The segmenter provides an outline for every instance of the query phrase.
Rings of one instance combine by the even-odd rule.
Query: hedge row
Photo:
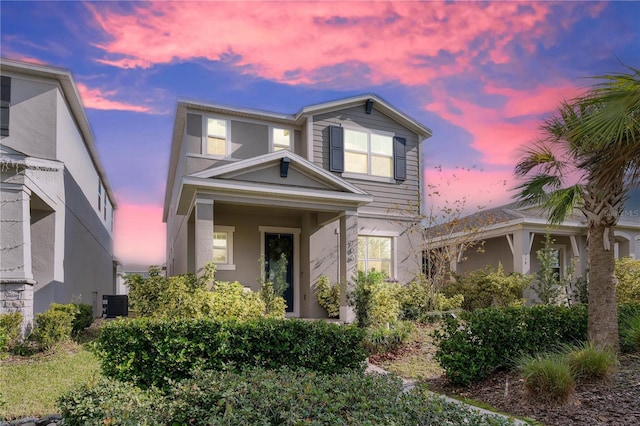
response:
[[[266,368],[277,368],[284,366],[309,369],[325,373],[339,372],[345,370],[362,369],[367,355],[363,347],[363,331],[353,326],[342,326],[319,321],[264,319],[243,322],[206,319],[188,319],[176,320],[144,318],[140,319],[116,321],[106,324],[96,342],[96,348],[105,375],[146,387],[152,385],[164,387],[169,379],[178,380],[188,377],[193,368],[218,370],[243,368],[249,366],[258,366]]]
[[[539,305],[532,307],[487,308],[469,312],[464,310],[459,317],[446,319],[441,330],[435,332],[438,348],[435,356],[446,373],[451,382],[465,386],[472,382],[479,381],[487,377],[489,373],[500,368],[511,368],[518,357],[554,350],[562,344],[575,344],[587,341],[587,305],[579,305],[569,308],[551,305]],[[618,312],[621,331],[624,327],[624,321],[631,316],[640,314],[640,305],[619,305]]]
[[[251,368],[240,372],[218,372],[214,371],[196,372],[193,377],[170,385],[164,394],[154,389],[142,390],[131,384],[104,379],[81,386],[65,394],[58,402],[66,424],[70,426],[90,424],[129,425],[389,425],[506,425],[514,423],[502,417],[480,414],[462,406],[428,394],[425,389],[418,387],[405,393],[400,378],[390,375],[367,375],[357,372],[325,375],[307,371],[303,372],[285,368],[275,371],[258,368]]]
[[[466,386],[470,383],[484,379],[494,370],[500,368],[510,368],[513,362],[522,355],[551,350],[559,344],[584,342],[587,338],[587,308],[583,305],[567,308],[556,306],[541,305],[532,307],[516,307],[480,309],[472,312],[463,311],[458,318],[447,318],[442,329],[435,333],[438,347],[435,357],[446,372],[447,376],[452,383]]]

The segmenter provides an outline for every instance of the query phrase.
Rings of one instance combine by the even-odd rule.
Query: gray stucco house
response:
[[[541,269],[536,253],[544,247],[545,236],[548,232],[553,241],[552,248],[555,253],[555,266],[560,277],[564,277],[572,263],[575,269],[574,277],[579,277],[587,273],[587,253],[588,249],[586,219],[578,210],[559,225],[551,227],[548,222],[548,214],[538,207],[521,207],[516,202],[470,214],[456,222],[456,230],[445,226],[434,227],[427,232],[430,237],[427,244],[431,249],[446,248],[450,254],[450,270],[459,273],[465,273],[491,266],[495,268],[500,262],[506,272],[518,272],[526,274],[535,274]],[[640,259],[640,210],[629,207],[632,203],[627,203],[627,208],[622,212],[619,222],[614,231],[615,237],[612,246],[616,258],[628,257]],[[478,246],[471,243],[482,241],[482,250],[477,250]]]
[[[1,83],[0,162],[1,166],[0,205],[0,312],[22,311],[25,316],[25,328],[29,329],[34,313],[45,311],[52,302],[65,303],[77,301],[93,305],[96,317],[100,312],[102,294],[113,294],[115,281],[112,236],[115,198],[96,150],[94,139],[71,73],[63,69],[2,59],[0,63]]]
[[[285,294],[289,316],[315,318],[327,316],[315,298],[314,286],[321,275],[347,286],[357,269],[385,271],[391,279],[406,282],[414,278],[421,268],[421,233],[410,233],[420,211],[421,174],[420,144],[432,134],[430,130],[377,96],[364,95],[304,107],[294,114],[284,114],[184,100],[178,101],[173,133],[163,219],[167,224],[167,274],[200,273],[207,262],[216,263],[218,280],[236,280],[255,290],[259,289],[260,259],[264,259],[268,272],[280,256],[286,256],[289,288]],[[351,322],[353,316],[342,293],[340,319]]]

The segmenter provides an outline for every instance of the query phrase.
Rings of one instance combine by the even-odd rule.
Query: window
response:
[[[213,241],[213,261],[218,270],[235,270],[235,266],[233,263],[233,234],[235,230],[235,227],[227,226],[214,226]]]
[[[273,151],[287,150],[291,150],[292,132],[288,129],[276,128],[272,128],[272,139]]]
[[[108,204],[106,195],[106,191],[104,191],[103,206],[103,220],[106,221],[107,219],[107,204]]]
[[[206,127],[205,131],[206,139],[204,148],[205,154],[219,156],[227,156],[228,121],[226,120],[207,117],[206,120]]]
[[[393,278],[392,270],[392,257],[393,237],[365,236],[358,236],[358,250],[357,269],[360,271],[368,271],[374,269],[377,271],[385,273],[388,277]]]
[[[344,171],[348,172],[393,178],[393,138],[392,136],[366,132],[349,129],[344,129],[344,148],[345,162]]]
[[[5,76],[0,76],[0,136],[9,136],[9,121],[10,115],[11,93],[11,77]]]
[[[100,181],[98,183],[98,212],[101,212],[102,208],[102,185]]]

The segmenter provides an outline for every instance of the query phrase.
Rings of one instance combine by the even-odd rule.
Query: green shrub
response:
[[[207,305],[206,316],[219,320],[227,319],[244,320],[257,319],[263,316],[265,309],[265,304],[258,293],[245,290],[244,286],[237,282],[215,282],[213,290],[207,294],[209,299]]]
[[[268,277],[266,274],[266,266],[264,257],[260,257],[260,269],[262,272],[259,280],[261,287],[259,294],[265,305],[265,316],[273,318],[285,318],[287,305],[283,296],[289,285],[286,279],[288,262],[285,254],[283,252],[279,259],[271,266]]]
[[[525,356],[518,361],[518,369],[524,377],[524,383],[527,393],[534,398],[549,401],[565,403],[575,390],[575,381],[570,367],[563,355],[556,353],[549,353],[551,354]]]
[[[104,374],[121,380],[130,381],[146,386],[152,385],[165,386],[168,379],[178,380],[189,376],[191,369],[198,367],[217,370],[253,365],[271,368],[286,366],[305,368],[322,372],[335,372],[351,369],[361,369],[366,356],[362,343],[364,332],[354,326],[344,326],[318,321],[262,319],[241,322],[237,321],[218,321],[206,318],[175,320],[142,318],[131,320],[116,321],[105,324],[95,345]]]
[[[21,312],[14,312],[12,313],[6,313],[0,314],[0,353],[7,352],[17,344],[21,334],[21,326],[23,319]]]
[[[497,270],[489,267],[484,270],[479,270],[471,272],[467,274],[457,275],[455,280],[447,285],[442,290],[442,294],[448,297],[452,297],[459,294],[463,295],[462,309],[471,310],[493,307],[515,306],[524,304],[523,294],[523,290],[530,284],[533,277],[518,273],[505,274],[503,267],[500,264]]]
[[[398,285],[396,284],[385,282],[385,274],[372,270],[367,272],[358,271],[355,282],[355,288],[348,298],[355,310],[356,318],[356,322],[359,327],[365,328],[371,326],[375,326],[397,321],[400,310],[400,304],[397,297],[398,293]]]
[[[471,312],[463,311],[459,317],[446,318],[441,329],[434,332],[438,348],[435,355],[450,381],[455,384],[464,385],[484,379],[489,373],[498,368],[510,368],[513,361],[523,354],[532,354],[556,348],[560,344],[587,341],[587,310],[584,305],[569,308],[553,306],[516,307],[480,309]]]
[[[30,338],[38,344],[41,349],[47,349],[61,341],[71,337],[72,327],[74,316],[67,311],[63,310],[50,309],[45,312],[36,314],[34,330]]]
[[[616,355],[613,351],[599,348],[591,342],[586,342],[577,346],[569,346],[564,349],[566,360],[576,380],[581,381],[601,380],[609,378],[613,373],[618,363]]]
[[[161,394],[154,390],[142,390],[129,383],[118,382],[103,377],[76,387],[62,395],[58,400],[58,406],[64,419],[64,424],[69,426],[102,425],[119,426],[138,425],[142,426],[164,424],[158,414],[159,403],[163,398]]]
[[[98,385],[79,387],[63,397],[61,403],[65,423],[70,425],[91,424],[122,425],[126,424],[221,425],[375,425],[412,425],[469,424],[481,426],[513,424],[509,420],[500,417],[480,414],[462,406],[428,394],[424,387],[419,386],[407,392],[403,392],[403,384],[399,377],[391,375],[366,375],[354,372],[327,375],[314,372],[288,369],[270,370],[259,368],[250,368],[240,372],[224,371],[197,371],[192,378],[171,384],[164,396],[151,392],[142,392],[128,384],[107,380],[99,382],[105,392],[99,392]]]
[[[128,298],[131,309],[135,311],[137,315],[142,317],[153,316],[163,302],[163,296],[167,287],[168,281],[161,273],[160,267],[153,266],[148,269],[149,276],[146,278],[139,274],[127,275],[125,278],[125,284],[128,288]]]
[[[618,303],[625,304],[640,304],[640,260],[637,260],[629,258],[624,258],[622,259],[617,259],[615,263],[615,274],[618,281],[616,288],[616,292]]]
[[[93,321],[93,309],[91,305],[78,303],[62,304],[52,303],[48,310],[64,312],[72,317],[72,334],[76,334],[80,331],[90,326]]]
[[[340,287],[339,283],[331,284],[327,276],[321,276],[318,280],[315,286],[316,295],[318,302],[327,312],[329,318],[339,318],[340,298]]]
[[[366,329],[364,344],[365,349],[370,353],[384,353],[398,348],[408,341],[415,330],[415,326],[412,322],[404,321],[397,322],[381,326],[373,327]]]

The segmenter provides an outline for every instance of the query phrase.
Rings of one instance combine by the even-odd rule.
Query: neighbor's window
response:
[[[384,177],[393,177],[393,137],[391,136],[349,129],[345,129],[344,134],[345,172],[349,172]]]
[[[102,185],[100,181],[98,183],[98,211],[99,213],[102,209]]]
[[[214,226],[213,241],[213,261],[219,270],[231,269],[235,269],[233,262],[233,234],[236,227],[224,226]]]
[[[227,138],[228,134],[227,127],[227,120],[212,118],[207,118],[206,129],[206,154],[220,156],[227,156]]]
[[[272,129],[273,151],[287,150],[291,150],[292,142],[292,133],[289,129],[273,128]]]
[[[358,236],[358,250],[357,269],[361,271],[369,271],[373,269],[377,271],[385,273],[389,277],[391,277],[392,265],[392,237],[364,236]]]

